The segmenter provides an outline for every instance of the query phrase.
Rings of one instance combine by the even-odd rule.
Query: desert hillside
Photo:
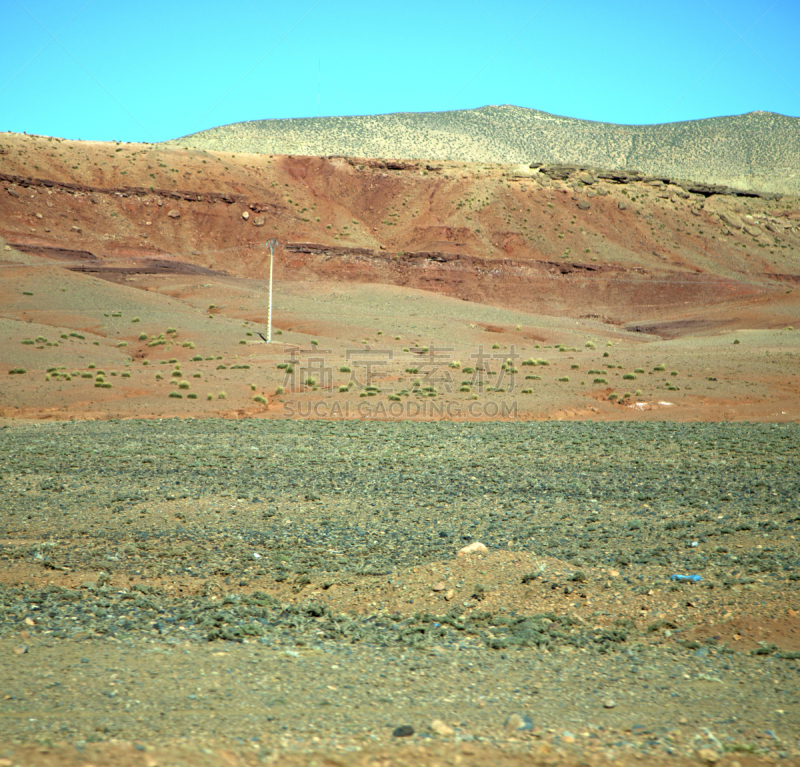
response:
[[[0,136],[0,243],[3,247],[0,347],[8,376],[1,404],[8,417],[76,417],[203,415],[290,417],[317,401],[324,417],[342,405],[352,416],[363,394],[382,407],[402,405],[409,395],[456,416],[473,404],[520,418],[674,418],[791,420],[799,418],[794,327],[800,326],[800,209],[797,198],[644,174],[561,164],[506,164],[246,154],[157,145],[109,144],[6,134]],[[277,238],[273,344],[264,344],[268,314],[269,238]],[[380,375],[359,381],[351,359],[358,348],[386,356]],[[146,367],[152,364],[191,364],[193,382]],[[419,358],[445,346],[452,367]],[[324,360],[323,378],[302,355]],[[484,352],[498,358],[483,365],[473,361]],[[449,371],[438,385],[427,373]],[[96,369],[118,378],[97,380]]]
[[[444,112],[410,113],[364,116],[255,120],[217,127],[167,142],[179,146],[227,152],[325,156],[336,155],[371,158],[385,157],[491,163],[565,163],[619,170],[632,168],[648,174],[770,192],[800,194],[800,119],[767,112],[655,125],[619,125],[562,117],[531,109],[505,105]]]

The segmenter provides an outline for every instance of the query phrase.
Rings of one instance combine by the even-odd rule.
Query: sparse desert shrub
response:
[[[595,378],[593,381],[594,384],[603,385],[607,385],[608,383],[607,379],[603,378]]]
[[[126,341],[120,341],[116,344],[117,348],[127,347],[126,346],[128,345]]]
[[[22,368],[13,368],[8,371],[10,375],[20,374],[24,374],[26,373],[26,369]]]
[[[344,373],[351,373],[351,369],[348,365],[344,365],[339,367],[339,372]]]
[[[471,389],[469,385],[462,385],[459,389],[460,392],[467,393],[471,392]]]
[[[561,376],[563,377],[559,377],[558,380],[560,382],[568,382],[570,381],[569,377],[565,376]]]
[[[198,397],[198,395],[196,393],[192,392],[188,394],[187,393],[187,398],[190,399],[197,399]]]
[[[497,343],[494,343],[492,347],[492,349],[499,349],[500,347],[501,346]]]
[[[206,398],[208,402],[209,401],[212,401],[214,397],[212,393],[208,393]]]
[[[591,349],[595,349],[596,347],[595,343],[591,341],[588,341],[585,343],[585,347]]]
[[[140,322],[140,318],[139,317],[135,317],[131,319],[132,324],[133,323],[137,323]]]
[[[608,352],[604,352],[603,355],[604,358],[608,358],[609,357],[609,353]]]
[[[346,385],[341,385],[337,388],[340,393],[344,393],[348,391],[349,389],[350,388]]]
[[[449,367],[455,369],[460,369],[461,365],[460,361],[453,360],[449,362]]]
[[[131,378],[131,373],[127,371],[125,371],[121,373],[121,377],[124,378]]]
[[[24,345],[34,345],[35,342],[32,340],[28,339],[24,339],[21,343]]]
[[[678,371],[671,371],[670,374],[672,376],[676,376],[678,375]]]
[[[227,369],[227,366],[223,364],[216,366],[216,369],[219,370],[223,370]]]
[[[182,372],[179,370],[173,370],[171,374],[172,378],[178,378],[182,377]]]
[[[466,374],[470,374],[474,372],[474,368],[469,366],[462,369],[462,372]]]
[[[662,364],[660,364],[654,367],[654,371],[661,372],[665,370],[665,366]]]
[[[138,339],[140,341],[144,341],[148,339],[148,334],[143,332],[139,334]]]
[[[739,344],[740,343],[739,339],[734,339],[732,343],[735,345]]]
[[[168,394],[169,398],[183,398],[182,394],[176,391],[173,391]]]
[[[218,393],[217,398],[220,400],[225,400],[227,397],[226,393],[224,391]]]
[[[632,373],[626,373],[622,376],[623,380],[636,380],[637,378],[636,374]]]
[[[531,388],[526,388],[521,390],[521,393],[526,394],[531,394],[533,393],[533,389]]]
[[[247,341],[245,339],[241,339],[238,344],[245,345],[247,344]]]
[[[196,356],[192,357],[192,361],[198,362],[203,360],[202,356],[198,355],[194,355]]]
[[[179,383],[179,388],[182,389],[188,389],[191,387],[190,386],[189,382],[184,380]]]
[[[202,376],[202,374],[198,372],[197,372],[193,374],[193,378],[201,378]]]
[[[579,365],[575,363],[574,363],[570,366],[572,370],[576,370],[579,369]]]
[[[267,405],[267,401],[266,398],[261,395],[257,395],[253,398],[255,402],[265,405]]]
[[[167,333],[165,334],[176,334],[177,332],[177,330],[176,329],[172,327],[168,327],[165,332]]]

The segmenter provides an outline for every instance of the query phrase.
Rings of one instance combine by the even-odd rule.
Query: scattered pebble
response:
[[[603,702],[603,706],[606,708],[615,708],[616,706],[616,702],[612,699],[607,699]]]
[[[520,731],[531,731],[534,727],[532,719],[528,716],[515,713],[507,717],[504,723],[504,729],[509,733]]]
[[[414,735],[414,728],[409,725],[404,725],[398,727],[394,729],[393,733],[392,733],[394,737],[408,737]]]

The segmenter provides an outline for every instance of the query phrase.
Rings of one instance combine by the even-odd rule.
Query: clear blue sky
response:
[[[169,2],[104,0],[3,0],[0,57],[0,130],[96,140],[160,141],[219,125],[254,119],[453,110],[495,104],[512,104],[578,118],[628,124],[668,122],[764,110],[800,117],[800,0],[407,0],[403,3],[378,0],[265,0]]]

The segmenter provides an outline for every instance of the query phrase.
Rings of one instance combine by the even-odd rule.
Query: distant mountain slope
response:
[[[403,113],[374,116],[335,117],[248,121],[214,128],[167,142],[174,145],[220,151],[321,156],[325,155],[511,163],[565,163],[612,169],[634,168],[649,174],[763,191],[800,195],[800,119],[766,112],[658,125],[628,126],[559,117],[535,110],[506,105],[445,112]]]

